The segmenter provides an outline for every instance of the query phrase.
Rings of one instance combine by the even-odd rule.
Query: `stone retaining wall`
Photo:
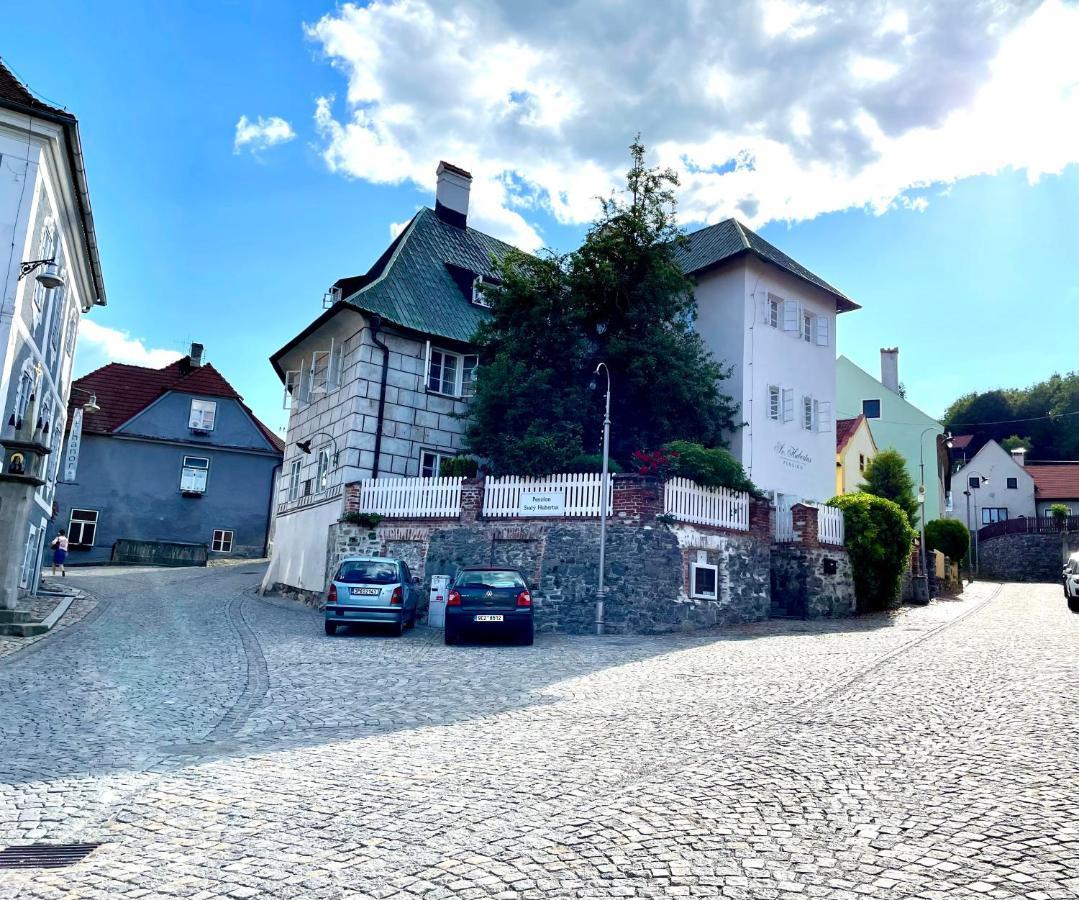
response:
[[[1038,534],[1014,533],[996,536],[980,542],[978,548],[979,571],[980,577],[1007,581],[1030,582],[1060,582],[1063,563],[1069,554],[1079,548],[1079,534]]]

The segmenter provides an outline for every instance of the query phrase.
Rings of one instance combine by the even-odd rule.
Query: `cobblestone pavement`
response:
[[[586,638],[539,636],[535,646],[442,646],[439,634],[420,627],[400,640],[371,633],[325,637],[315,611],[252,595],[260,568],[243,566],[216,570],[126,570],[73,576],[102,602],[79,623],[0,662],[0,846],[37,841],[101,841],[104,845],[72,869],[0,872],[0,900],[11,898],[515,898],[700,897],[755,898],[1063,898],[1079,896],[1079,617],[1069,613],[1057,585],[975,585],[962,599],[880,616],[830,623],[775,622],[692,636]]]

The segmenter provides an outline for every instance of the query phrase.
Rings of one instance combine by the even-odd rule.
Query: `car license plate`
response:
[[[474,622],[503,622],[504,620],[503,615],[492,615],[488,614],[484,615],[481,614],[474,617]]]
[[[356,596],[378,596],[381,592],[379,588],[356,587],[352,587],[350,590],[351,595]]]

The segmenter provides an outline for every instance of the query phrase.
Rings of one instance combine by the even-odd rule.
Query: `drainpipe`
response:
[[[269,500],[267,511],[266,529],[262,555],[265,559],[268,555],[271,528],[274,523],[274,507],[279,487],[279,475],[282,470],[282,464],[278,463],[272,470],[270,483]]]
[[[383,425],[386,393],[388,373],[389,348],[379,337],[382,321],[381,315],[373,314],[370,321],[371,336],[374,344],[382,350],[383,355],[381,379],[372,470],[371,478],[377,478],[379,473],[380,454],[383,430]]]

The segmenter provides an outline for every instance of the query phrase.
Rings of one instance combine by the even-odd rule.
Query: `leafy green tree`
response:
[[[937,519],[925,524],[926,545],[929,550],[938,550],[955,563],[961,563],[967,555],[970,547],[970,532],[962,522],[954,519]]]
[[[1049,512],[1054,521],[1061,522],[1065,521],[1068,517],[1068,507],[1062,503],[1052,503],[1049,508]]]
[[[495,471],[537,475],[562,470],[578,456],[599,451],[606,381],[601,374],[595,391],[588,389],[598,362],[606,363],[611,375],[611,458],[628,464],[634,451],[681,438],[717,447],[735,426],[737,406],[719,387],[730,371],[714,359],[693,327],[696,314],[691,282],[682,271],[675,256],[681,236],[676,224],[672,189],[678,182],[674,172],[644,166],[644,147],[637,141],[631,146],[631,164],[624,193],[602,201],[601,213],[578,250],[563,257],[549,253],[537,259],[518,253],[508,255],[498,270],[503,284],[491,293],[492,317],[476,334],[482,360],[467,433],[470,449],[491,461]]]
[[[894,608],[901,602],[900,593],[902,572],[909,564],[911,548],[915,535],[903,510],[890,500],[866,493],[855,493],[833,497],[830,504],[844,510],[845,546],[850,557],[854,580],[858,612],[865,612]]]
[[[727,450],[720,448],[706,448],[699,444],[686,441],[671,441],[664,449],[669,460],[669,471],[672,476],[687,478],[704,487],[721,488],[747,492],[754,496],[763,496],[749,478],[740,462]]]
[[[1032,447],[1032,443],[1029,438],[1020,437],[1019,435],[1012,435],[1001,442],[1002,448],[1009,452],[1016,449],[1023,449],[1029,451]]]
[[[863,476],[862,492],[878,496],[896,503],[907,516],[909,523],[913,526],[917,524],[919,512],[914,483],[908,471],[905,458],[895,449],[887,449],[877,454],[866,467]]]

